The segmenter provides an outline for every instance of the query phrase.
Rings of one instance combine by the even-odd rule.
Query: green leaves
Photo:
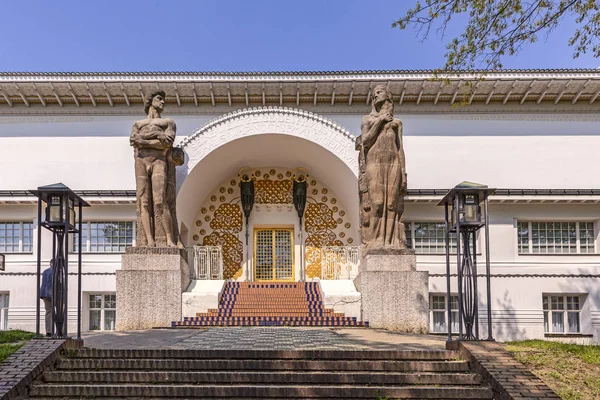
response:
[[[600,6],[596,0],[425,0],[425,2],[419,1],[400,19],[391,24],[393,28],[406,29],[410,26],[414,27],[418,37],[426,40],[433,28],[437,34],[444,36],[448,26],[454,17],[465,13],[468,17],[468,21],[463,33],[447,42],[446,63],[443,69],[447,71],[483,69],[490,70],[502,69],[502,57],[516,55],[528,44],[537,42],[540,34],[550,34],[567,15],[575,20],[577,28],[566,44],[574,47],[573,58],[591,51],[595,57],[600,56]]]

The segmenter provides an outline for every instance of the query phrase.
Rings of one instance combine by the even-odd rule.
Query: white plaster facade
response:
[[[504,73],[492,90],[482,83],[468,106],[452,107],[454,90],[418,94],[428,87],[426,74],[401,75],[372,73],[332,76],[239,76],[231,81],[231,92],[226,92],[222,76],[196,78],[196,90],[186,95],[180,83],[173,89],[169,79],[158,80],[169,98],[165,113],[177,122],[177,141],[187,152],[186,164],[178,170],[178,215],[185,245],[191,245],[202,205],[221,184],[237,174],[239,167],[293,169],[303,166],[339,199],[352,226],[350,236],[357,238],[358,204],[353,136],[359,135],[362,116],[370,110],[368,88],[390,81],[395,95],[396,117],[403,121],[409,191],[405,219],[409,222],[442,222],[443,209],[435,205],[442,196],[417,189],[447,189],[466,179],[502,189],[598,189],[600,134],[600,105],[597,101],[600,76],[596,71],[561,71],[544,74],[525,71]],[[97,91],[97,77],[50,77],[43,75],[2,77],[0,87],[6,96],[0,110],[0,222],[37,222],[35,199],[19,192],[59,181],[78,191],[131,191],[135,189],[132,154],[128,141],[132,123],[144,115],[136,82],[146,95],[155,85],[142,76],[105,76],[111,83],[105,92]],[[543,295],[581,296],[580,331],[572,340],[600,343],[600,193],[592,191],[578,194],[511,194],[492,196],[490,210],[492,281],[492,311],[496,339],[544,338]],[[523,254],[519,252],[517,221],[562,222],[593,222],[595,251],[589,254]],[[0,274],[0,293],[9,293],[8,328],[34,329],[37,232],[34,228],[32,252],[6,252],[6,271]],[[120,268],[120,253],[86,253],[83,257],[83,329],[88,328],[87,294],[115,293],[115,271]],[[135,199],[128,193],[82,195],[93,206],[84,210],[84,219],[91,221],[135,221]],[[430,294],[445,294],[445,255],[417,253],[417,269],[430,271]],[[259,209],[252,224],[298,226],[293,212],[287,209],[269,213]],[[71,331],[76,313],[75,276],[71,276],[69,317]],[[526,79],[548,82],[532,92],[518,87]],[[47,264],[52,240],[43,231],[42,260]],[[481,325],[485,337],[485,294],[482,290]],[[592,84],[561,86],[563,81],[591,80]],[[56,93],[43,93],[43,86],[54,81]],[[81,82],[91,85],[90,93],[77,92]],[[345,94],[336,79],[354,85]],[[74,92],[59,89],[64,82],[71,82]],[[208,91],[204,85],[213,82],[215,91]],[[37,81],[35,93],[27,84]],[[14,81],[28,104],[14,89]],[[117,82],[124,82],[122,97]],[[71,273],[77,267],[72,256]]]

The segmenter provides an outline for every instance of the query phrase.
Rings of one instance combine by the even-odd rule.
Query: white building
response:
[[[447,85],[431,79],[431,71],[232,73],[2,73],[0,79],[0,253],[6,254],[6,271],[0,273],[1,328],[34,329],[36,296],[37,220],[36,198],[25,191],[60,181],[79,193],[92,206],[83,212],[86,223],[83,263],[83,329],[112,329],[115,318],[115,271],[119,269],[124,248],[135,243],[135,183],[129,135],[134,121],[143,118],[143,97],[159,88],[167,92],[166,115],[177,122],[177,141],[187,153],[185,165],[178,168],[177,212],[184,245],[223,245],[224,277],[242,280],[264,279],[295,280],[321,277],[321,247],[359,245],[358,224],[357,159],[353,138],[360,133],[361,118],[370,111],[370,91],[376,84],[388,84],[394,95],[396,117],[403,121],[409,192],[406,202],[407,235],[417,254],[417,267],[430,273],[431,332],[445,331],[445,263],[443,237],[443,209],[435,205],[449,188],[466,179],[500,189],[490,199],[493,336],[500,340],[565,336],[600,343],[600,187],[598,177],[600,169],[600,73],[595,70],[526,70],[488,73],[483,80],[469,86],[470,76],[453,77]],[[272,273],[247,268],[254,258],[254,232],[276,228],[292,230],[293,241],[290,268]],[[250,222],[250,247],[246,249],[244,223],[239,210],[238,170],[247,165],[257,174],[257,201]],[[296,212],[285,194],[293,171],[300,166],[309,170],[309,197],[303,230],[299,228]],[[73,328],[76,312],[76,278],[71,276],[69,323]],[[43,232],[42,259],[45,266],[50,259],[50,233]],[[483,327],[487,308],[483,290],[480,310]],[[72,256],[70,271],[76,271],[76,257]],[[480,274],[486,264],[480,260]]]

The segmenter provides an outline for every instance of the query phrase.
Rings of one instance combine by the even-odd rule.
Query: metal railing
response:
[[[354,279],[358,274],[358,270],[360,263],[360,246],[329,246],[321,248],[321,279],[326,280]]]
[[[223,280],[223,263],[222,250],[221,246],[194,246],[194,264],[195,278],[199,280]]]

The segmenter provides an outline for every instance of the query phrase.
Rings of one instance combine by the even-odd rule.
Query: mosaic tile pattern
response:
[[[247,349],[260,350],[264,349],[279,350],[288,350],[333,349],[341,350],[364,349],[368,347],[355,341],[349,340],[328,329],[301,328],[269,327],[246,328],[242,327],[231,327],[229,328],[212,328],[179,342],[175,347],[193,349]]]

